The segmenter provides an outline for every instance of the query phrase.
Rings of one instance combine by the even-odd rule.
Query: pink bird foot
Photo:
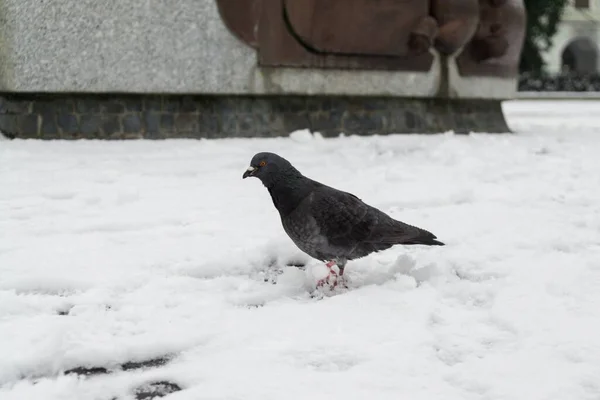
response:
[[[329,269],[329,273],[327,277],[320,279],[317,283],[317,287],[322,287],[327,285],[331,288],[335,288],[341,280],[343,273],[343,269],[340,269],[340,275],[332,268],[337,265],[335,261],[330,261],[325,264],[328,269]]]

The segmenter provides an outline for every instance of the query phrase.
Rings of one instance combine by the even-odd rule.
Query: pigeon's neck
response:
[[[269,185],[266,185],[271,196],[274,205],[282,216],[286,216],[296,209],[299,204],[312,192],[313,188],[310,183],[311,181],[298,173],[299,174],[292,174]]]

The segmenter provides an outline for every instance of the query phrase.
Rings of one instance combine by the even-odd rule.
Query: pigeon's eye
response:
[[[266,161],[265,162],[264,160],[260,162],[259,165],[261,167],[263,167],[267,164]]]

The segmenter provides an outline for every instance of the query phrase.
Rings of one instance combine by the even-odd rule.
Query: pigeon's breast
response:
[[[282,224],[286,232],[299,249],[316,259],[324,259],[323,252],[328,246],[327,238],[320,234],[320,231],[314,218],[309,215],[293,212],[293,213],[282,218]]]

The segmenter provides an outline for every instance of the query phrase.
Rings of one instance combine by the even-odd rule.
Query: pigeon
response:
[[[317,286],[328,285],[333,288],[343,279],[344,269],[348,261],[364,257],[372,253],[388,249],[395,245],[411,245],[444,246],[431,232],[396,220],[380,210],[365,203],[355,195],[334,188],[306,177],[284,158],[274,153],[261,152],[254,155],[247,170],[243,174],[243,179],[250,177],[257,177],[269,191],[274,206],[279,213],[284,230],[299,249],[313,258],[325,263],[329,271],[328,276],[318,281]],[[339,274],[332,267],[338,266]]]

